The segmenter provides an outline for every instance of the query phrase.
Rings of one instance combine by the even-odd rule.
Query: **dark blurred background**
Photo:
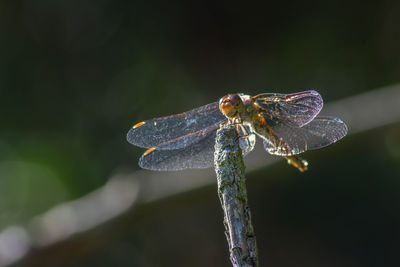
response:
[[[265,1],[260,4],[252,2],[211,1],[37,0],[0,1],[0,264],[12,262],[13,244],[5,241],[17,227],[28,227],[34,219],[57,205],[80,198],[105,185],[112,175],[138,171],[137,161],[143,150],[128,144],[124,136],[134,123],[154,117],[177,113],[215,101],[229,92],[242,92],[252,95],[264,92],[289,93],[309,89],[317,89],[327,103],[400,82],[400,2],[395,0],[376,1]],[[400,232],[400,122],[352,135],[330,148],[305,154],[311,163],[310,171],[302,175],[282,161],[248,174],[248,191],[259,248],[260,266],[399,266]],[[42,247],[34,245],[16,266],[230,266],[227,246],[223,232],[222,215],[214,184],[134,208],[103,226],[87,230],[91,233],[78,235],[70,242]]]

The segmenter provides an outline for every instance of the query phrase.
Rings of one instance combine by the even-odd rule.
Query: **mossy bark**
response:
[[[258,265],[256,239],[253,226],[252,227],[250,210],[248,206],[247,193],[245,181],[245,168],[241,150],[239,144],[239,138],[235,126],[227,125],[220,128],[217,133],[215,148],[214,161],[218,184],[218,193],[224,213],[224,218],[225,234],[228,242],[230,253],[230,258],[233,266],[240,266],[253,267]]]

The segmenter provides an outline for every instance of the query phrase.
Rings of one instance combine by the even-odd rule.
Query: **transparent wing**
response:
[[[319,93],[313,90],[309,90],[292,94],[261,94],[254,97],[256,104],[262,108],[269,125],[273,126],[284,122],[289,125],[295,127],[300,127],[312,121],[318,114],[322,108],[323,104],[323,100]]]
[[[281,123],[273,128],[274,133],[280,138],[279,140],[272,138],[270,140],[264,137],[264,148],[271,154],[283,156],[289,156],[301,153],[308,150],[318,149],[334,143],[344,137],[347,133],[347,126],[340,118],[324,117],[316,117],[316,118],[302,127],[294,127],[285,123]]]
[[[220,112],[218,101],[177,115],[175,115],[157,118],[145,121],[137,124],[127,133],[127,140],[132,144],[141,147],[147,148],[156,147],[165,142],[200,131],[205,128],[218,122],[224,122],[228,119]],[[174,148],[172,142],[170,144],[170,149]],[[186,145],[190,144],[189,141]],[[180,148],[178,145],[176,148]]]
[[[143,154],[139,161],[139,166],[145,169],[165,171],[181,170],[191,168],[208,168],[213,166],[214,158],[214,150],[216,134],[216,130],[219,128],[219,124],[215,124],[214,126],[208,127],[208,131],[203,133],[202,138],[197,138],[196,141],[184,147],[177,149],[167,150],[162,145],[156,148],[152,152]],[[247,137],[239,137],[239,143],[244,155],[246,155],[254,148],[255,142],[255,138],[254,134],[251,134]],[[168,147],[168,144],[164,145]]]
[[[173,139],[164,142],[157,145],[155,148],[159,150],[171,150],[183,148],[190,145],[198,142],[203,139],[209,135],[211,131],[215,131],[222,124],[227,121],[226,117],[225,119],[211,125],[196,132],[192,133]]]
[[[144,169],[165,171],[180,170],[190,168],[207,168],[213,166],[214,154],[213,156],[216,131],[212,131],[202,139],[197,142],[183,148],[171,150],[159,150],[157,149],[146,155],[146,152],[139,160],[139,166]]]

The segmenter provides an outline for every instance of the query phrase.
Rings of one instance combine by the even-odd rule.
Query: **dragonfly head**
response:
[[[228,119],[232,119],[239,115],[243,109],[243,102],[241,98],[238,94],[230,94],[221,98],[219,102],[219,107],[221,111]]]

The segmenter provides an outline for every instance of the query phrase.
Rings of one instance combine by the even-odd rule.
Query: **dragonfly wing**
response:
[[[192,144],[196,143],[205,138],[209,135],[211,131],[216,131],[219,127],[222,124],[226,121],[226,117],[225,119],[218,122],[207,127],[196,132],[181,136],[177,138],[166,141],[157,145],[155,148],[159,150],[171,150],[183,148]]]
[[[300,127],[312,121],[319,113],[323,105],[323,100],[319,93],[313,90],[309,90],[292,94],[261,94],[254,97],[257,105],[262,108],[269,125],[273,126],[283,121],[284,121],[289,125],[295,127]]]
[[[216,131],[210,131],[204,138],[196,140],[199,142],[193,143],[183,148],[170,150],[156,149],[149,153],[145,153],[139,160],[139,166],[145,169],[165,171],[180,170],[191,168],[207,168],[213,166],[214,156],[214,150]]]
[[[201,130],[218,122],[224,122],[228,119],[220,112],[218,101],[177,115],[175,115],[157,118],[145,121],[137,124],[131,128],[127,135],[127,140],[132,144],[141,147],[147,148],[156,147],[163,143]],[[172,148],[172,144],[170,144],[171,148]]]
[[[216,131],[219,127],[218,123],[207,128],[208,130],[203,132],[191,141],[196,140],[196,141],[178,149],[164,149],[170,145],[167,143],[149,150],[143,154],[139,161],[139,166],[145,169],[165,171],[181,170],[191,168],[208,168],[213,166],[214,162],[214,156]],[[239,137],[239,144],[245,157],[255,146],[255,135],[251,133],[246,137]],[[177,142],[181,143],[178,139],[184,139],[185,137],[177,138]]]
[[[280,141],[274,140],[269,140],[264,137],[264,148],[271,154],[283,156],[289,156],[301,153],[308,150],[318,149],[334,143],[344,137],[347,133],[347,126],[341,119],[332,117],[327,117],[319,116],[310,122],[302,127],[296,127],[283,123],[278,125],[273,128],[274,133],[281,139]]]

